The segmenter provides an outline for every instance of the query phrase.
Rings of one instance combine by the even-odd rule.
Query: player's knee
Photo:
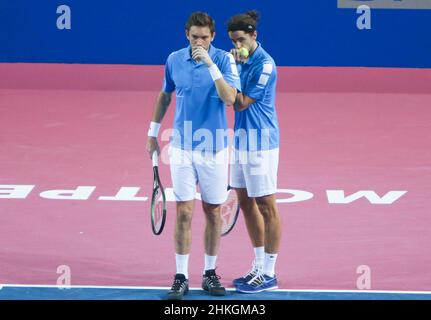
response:
[[[177,214],[177,224],[179,224],[183,226],[187,226],[191,225],[192,217],[192,215],[188,212],[183,211],[179,211]]]
[[[278,218],[278,213],[274,199],[273,200],[271,196],[267,196],[263,197],[257,197],[256,200],[257,205],[261,214],[263,215],[264,219],[271,219]]]
[[[192,206],[186,205],[179,205],[177,209],[177,223],[181,224],[182,225],[190,225],[191,223],[192,218],[193,210]]]
[[[204,203],[203,206],[204,211],[207,219],[211,221],[216,221],[220,216],[220,205],[215,205]]]
[[[244,213],[244,214],[251,213],[254,211],[256,204],[255,200],[252,198],[247,197],[249,196],[240,196],[238,199],[240,207]]]
[[[255,203],[251,203],[248,201],[243,201],[241,202],[240,203],[240,207],[244,215],[254,215],[257,210]]]

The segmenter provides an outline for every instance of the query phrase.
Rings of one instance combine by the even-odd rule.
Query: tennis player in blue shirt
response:
[[[204,238],[205,252],[205,263],[201,287],[212,295],[225,295],[225,290],[215,272],[217,254],[219,246],[221,229],[220,205],[227,199],[228,166],[226,105],[233,105],[240,86],[239,78],[235,61],[231,54],[216,48],[211,44],[215,36],[215,25],[213,20],[207,13],[195,12],[190,16],[186,26],[186,35],[190,46],[171,53],[166,61],[163,87],[158,97],[148,135],[147,150],[151,156],[154,151],[160,152],[157,137],[161,122],[171,101],[172,93],[176,92],[176,105],[172,136],[169,149],[170,168],[177,210],[175,231],[176,273],[172,287],[168,294],[168,299],[181,299],[188,291],[188,264],[191,239],[191,224],[197,183],[200,188],[206,223]]]
[[[233,282],[239,292],[252,293],[271,290],[278,288],[277,279],[275,273],[275,265],[279,249],[281,234],[281,222],[276,203],[277,177],[279,154],[279,129],[275,105],[277,73],[276,66],[273,59],[262,47],[260,43],[256,41],[257,37],[256,25],[259,17],[256,10],[230,17],[228,24],[228,34],[235,47],[231,52],[238,63],[242,90],[237,95],[235,103],[234,148],[231,170],[231,186],[236,189],[240,204],[245,220],[250,239],[254,248],[255,256],[251,270],[242,277],[236,278]]]

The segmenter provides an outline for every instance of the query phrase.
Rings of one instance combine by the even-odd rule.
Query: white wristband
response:
[[[148,132],[148,136],[151,137],[157,137],[158,135],[161,124],[156,122],[151,121],[149,130]]]
[[[212,64],[208,69],[213,80],[214,81],[215,81],[223,77],[223,76],[216,64]]]

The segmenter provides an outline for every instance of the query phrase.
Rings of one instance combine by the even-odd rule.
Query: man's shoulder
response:
[[[257,72],[261,72],[269,74],[276,73],[276,65],[274,60],[266,51],[261,48],[261,49],[253,64],[253,69]]]
[[[170,60],[177,59],[183,57],[187,52],[188,48],[186,47],[187,48],[182,48],[178,50],[174,51],[169,54],[167,59]]]
[[[262,52],[259,58],[260,65],[261,64],[267,64],[269,63],[275,66],[276,65],[274,60],[271,55],[266,52],[266,51],[262,49]]]
[[[221,49],[217,48],[213,46],[214,54],[217,57],[221,58],[225,58],[230,59],[231,55],[233,59],[233,57],[228,51]]]

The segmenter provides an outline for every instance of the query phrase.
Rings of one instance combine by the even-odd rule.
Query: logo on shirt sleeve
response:
[[[273,69],[273,65],[270,63],[264,63],[262,73],[258,81],[257,87],[260,88],[264,88],[266,85],[269,79]]]
[[[263,74],[262,73],[258,81],[258,87],[259,85],[262,86],[266,86],[267,83],[269,79],[269,75]]]
[[[273,69],[273,65],[269,63],[265,63],[263,66],[263,70],[262,73],[271,74]]]

